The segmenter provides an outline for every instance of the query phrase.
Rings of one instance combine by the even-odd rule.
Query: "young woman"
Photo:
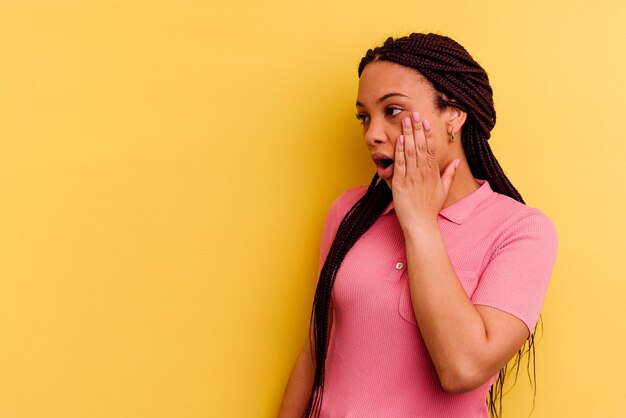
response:
[[[487,140],[496,121],[492,93],[486,72],[460,45],[448,37],[432,34],[415,34],[397,39],[389,38],[383,45],[367,52],[358,69],[360,80],[356,105],[364,139],[378,172],[369,186],[345,191],[331,206],[322,241],[320,274],[314,301],[310,342],[306,342],[291,374],[279,413],[280,418],[313,417],[333,418],[486,417],[499,411],[494,406],[494,390],[486,403],[488,391],[494,382],[501,388],[504,365],[527,343],[530,348],[556,255],[557,239],[553,224],[541,211],[527,207],[494,158]]]

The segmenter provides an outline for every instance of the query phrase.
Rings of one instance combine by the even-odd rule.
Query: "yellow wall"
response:
[[[539,387],[533,417],[626,417],[626,362],[625,175],[626,143],[623,133],[626,62],[626,6],[620,1],[375,1],[174,1],[0,0],[0,418],[273,417],[291,366],[305,335],[315,278],[319,237],[328,205],[343,188],[366,182],[373,173],[353,115],[357,81],[356,66],[364,51],[387,37],[415,31],[435,31],[456,37],[486,68],[491,76],[499,118],[491,143],[507,172],[531,205],[542,208],[558,225],[561,250],[543,314],[545,332],[537,347]],[[504,403],[507,418],[527,417],[533,404],[530,390],[523,377]]]

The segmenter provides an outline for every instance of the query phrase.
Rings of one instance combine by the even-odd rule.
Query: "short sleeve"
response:
[[[489,306],[511,314],[523,321],[532,335],[541,311],[557,254],[558,241],[556,230],[551,220],[538,210],[529,208],[504,229],[495,243],[491,258],[480,276],[478,286],[472,297],[472,302],[477,305]]]

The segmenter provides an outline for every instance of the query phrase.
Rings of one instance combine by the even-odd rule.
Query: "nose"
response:
[[[373,118],[372,118],[366,128],[364,134],[364,138],[367,146],[372,147],[381,144],[387,140],[386,133],[384,127],[384,123]]]

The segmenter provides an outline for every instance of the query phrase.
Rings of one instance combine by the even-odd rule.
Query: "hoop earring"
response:
[[[450,143],[454,143],[455,138],[454,131],[453,129],[451,132],[450,141]]]

